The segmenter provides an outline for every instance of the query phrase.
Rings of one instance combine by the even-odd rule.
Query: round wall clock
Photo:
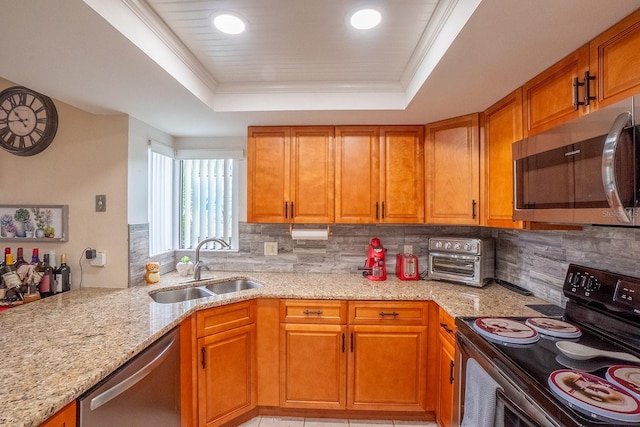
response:
[[[3,90],[0,94],[0,148],[19,156],[31,156],[39,153],[48,147],[54,138],[58,127],[58,116],[56,108],[52,100],[48,97],[25,87],[16,86]]]

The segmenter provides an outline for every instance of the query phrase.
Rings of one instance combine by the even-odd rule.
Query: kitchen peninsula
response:
[[[392,276],[386,282],[370,282],[358,274],[328,274],[252,273],[217,272],[214,279],[248,276],[265,285],[261,288],[172,304],[158,304],[149,297],[149,292],[165,288],[184,287],[184,278],[173,274],[164,274],[159,284],[118,290],[90,288],[75,290],[0,313],[1,337],[5,367],[0,384],[0,397],[3,403],[0,418],[0,426],[23,427],[39,425],[174,327],[197,311],[240,301],[265,298],[278,299],[433,301],[452,316],[523,316],[540,315],[525,305],[546,303],[536,298],[521,296],[492,283],[481,289],[430,281],[401,281]]]

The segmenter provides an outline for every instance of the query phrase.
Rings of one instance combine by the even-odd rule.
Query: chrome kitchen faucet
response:
[[[227,249],[231,247],[227,242],[219,238],[206,238],[198,243],[195,249],[195,254],[194,261],[195,259],[193,278],[194,281],[197,281],[201,279],[201,270],[204,264],[200,259],[200,251],[203,245],[210,242],[216,243],[220,244],[223,248]]]

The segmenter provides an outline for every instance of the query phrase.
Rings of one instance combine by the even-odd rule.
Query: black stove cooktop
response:
[[[578,327],[583,334],[577,338],[558,338],[542,334],[537,342],[526,344],[508,343],[479,334],[474,327],[475,317],[465,317],[456,319],[458,334],[463,335],[505,376],[515,384],[562,425],[588,426],[635,425],[639,424],[611,419],[573,406],[557,396],[549,384],[549,378],[554,371],[571,370],[590,373],[604,379],[610,366],[630,363],[607,358],[599,358],[581,361],[564,356],[556,346],[557,341],[570,341],[604,350],[623,351],[640,357],[640,280],[571,264],[565,280],[564,293],[569,299],[564,316],[553,317]],[[528,318],[508,318],[525,324]]]

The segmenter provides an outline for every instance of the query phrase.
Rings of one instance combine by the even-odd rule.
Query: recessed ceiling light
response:
[[[214,26],[220,31],[226,34],[234,35],[239,34],[245,31],[246,27],[245,21],[241,18],[235,15],[227,13],[222,13],[214,16],[212,20]]]
[[[350,22],[353,27],[360,30],[367,30],[373,28],[378,25],[381,21],[382,16],[380,12],[374,9],[361,9],[353,14],[351,17]]]

